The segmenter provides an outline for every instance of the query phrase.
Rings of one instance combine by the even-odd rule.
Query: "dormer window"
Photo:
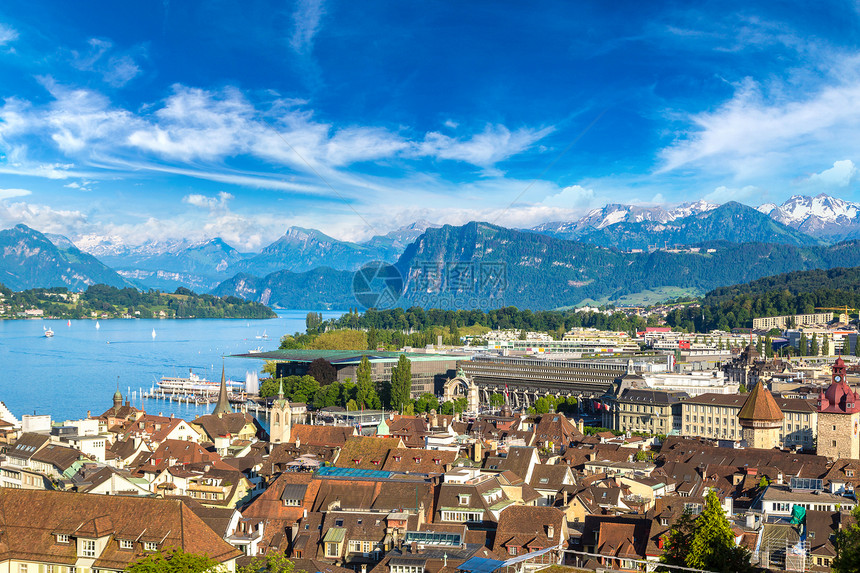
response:
[[[128,540],[123,539],[119,540],[119,548],[123,550],[132,550],[133,548],[133,541],[129,540]]]
[[[69,535],[65,534],[57,534],[56,539],[58,543],[69,543]]]
[[[155,542],[145,542],[144,541],[143,546],[144,551],[146,551],[153,552],[157,550],[157,543]]]
[[[855,473],[854,469],[846,469],[846,476],[848,477],[852,477],[852,479],[855,475]]]
[[[81,556],[86,557],[96,557],[96,544],[95,540],[85,539],[79,539],[79,552]]]
[[[470,495],[469,495],[462,494],[458,496],[459,498],[459,504],[462,505],[469,505]]]

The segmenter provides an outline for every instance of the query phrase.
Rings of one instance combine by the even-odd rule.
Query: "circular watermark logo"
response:
[[[396,305],[404,291],[404,282],[402,274],[394,265],[380,261],[375,261],[366,264],[354,274],[352,286],[354,297],[359,304],[365,308],[388,309]]]

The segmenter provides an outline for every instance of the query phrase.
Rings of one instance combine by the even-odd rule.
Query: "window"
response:
[[[45,573],[55,573],[55,566],[53,565],[46,565],[45,568]]]
[[[517,548],[516,546],[512,546],[508,548],[508,551],[509,555],[516,556],[517,554]]]
[[[119,547],[120,549],[129,550],[133,549],[133,542],[130,540],[119,540]]]
[[[459,504],[462,505],[468,505],[470,499],[470,495],[465,495],[461,494],[460,496],[459,494]]]
[[[56,537],[58,543],[69,543],[69,535],[65,534],[58,534]]]
[[[87,557],[96,557],[96,544],[94,540],[84,539],[79,541],[82,543],[80,552],[82,556]]]
[[[144,551],[156,551],[157,549],[157,543],[153,542],[145,542],[144,541],[143,546]]]
[[[326,556],[331,557],[338,557],[338,544],[333,542],[326,543]]]
[[[18,565],[18,573],[27,573],[28,569],[28,568],[27,564],[22,563]]]

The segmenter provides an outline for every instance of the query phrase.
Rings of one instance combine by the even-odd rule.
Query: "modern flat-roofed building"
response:
[[[307,374],[308,368],[314,360],[321,358],[332,364],[336,368],[338,381],[342,382],[349,378],[356,382],[358,368],[363,356],[367,356],[371,366],[371,380],[377,384],[391,380],[392,370],[402,354],[411,361],[412,385],[412,396],[416,398],[425,393],[441,393],[442,383],[456,375],[456,365],[462,356],[413,352],[368,351],[344,350],[277,350],[269,352],[237,355],[240,357],[267,360],[276,362],[276,376],[281,377],[296,375],[301,376]]]

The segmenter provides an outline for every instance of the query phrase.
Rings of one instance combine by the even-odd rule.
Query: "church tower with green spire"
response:
[[[284,398],[283,380],[280,381],[278,398],[274,400],[268,412],[268,418],[270,442],[274,444],[290,442],[290,438],[292,421],[292,415],[290,402]]]
[[[222,373],[220,386],[219,397],[212,415],[220,415],[233,413],[232,409],[229,403],[228,398],[225,374],[225,369],[222,361]]]

